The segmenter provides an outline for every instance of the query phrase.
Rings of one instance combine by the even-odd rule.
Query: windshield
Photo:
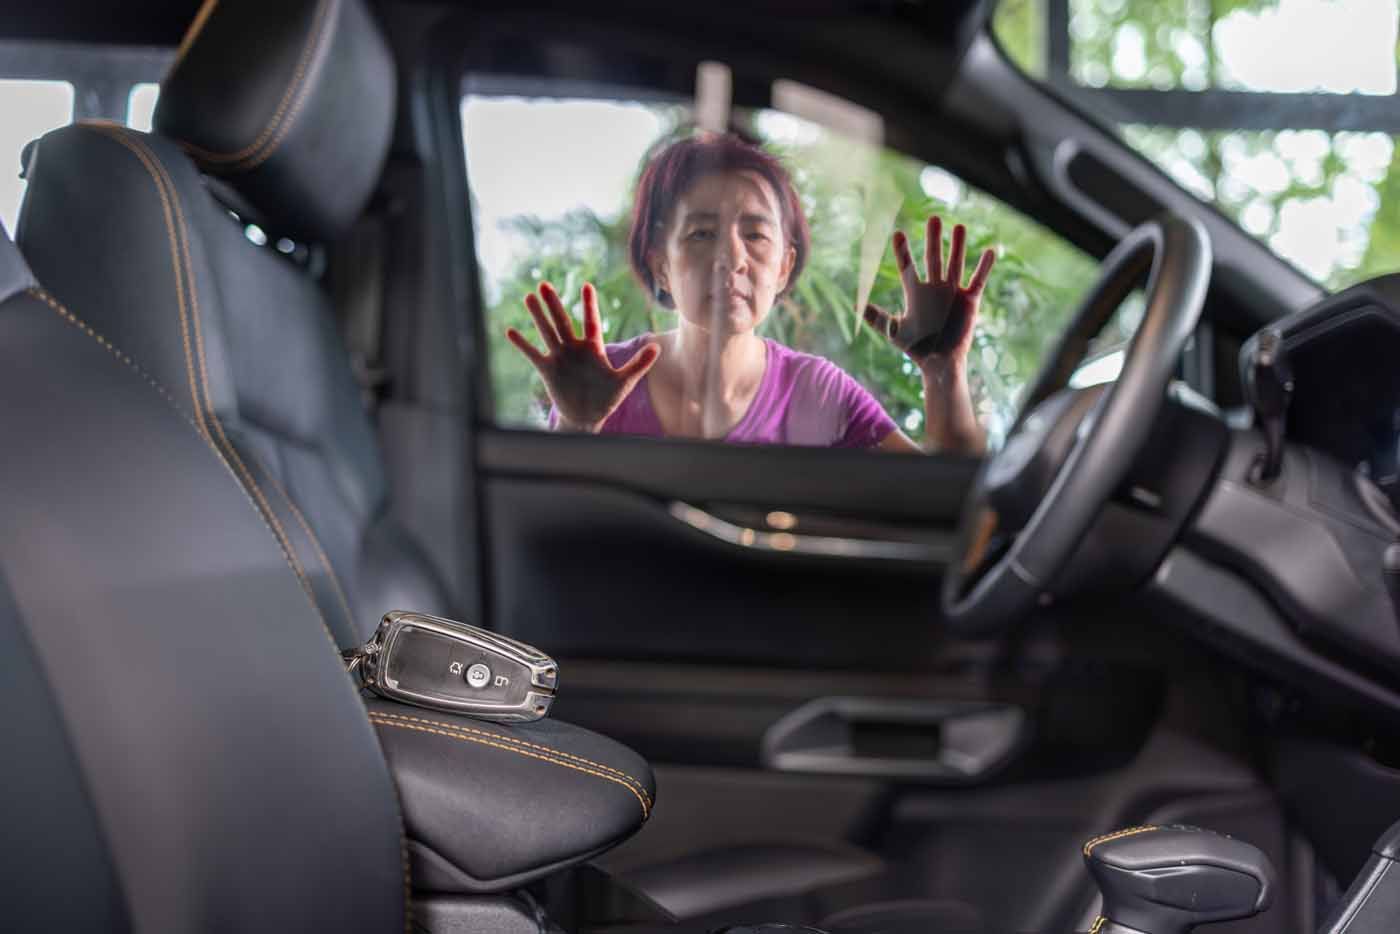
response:
[[[1013,62],[1116,130],[1125,142],[1154,162],[1192,194],[1214,205],[1273,251],[1319,283],[1335,290],[1400,268],[1400,99],[1397,95],[1398,0],[1000,0],[992,22],[996,40]]]

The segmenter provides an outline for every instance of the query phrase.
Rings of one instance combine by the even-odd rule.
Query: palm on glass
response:
[[[558,294],[549,283],[541,283],[538,293],[526,296],[525,303],[546,350],[542,352],[514,327],[507,329],[506,336],[534,366],[542,379],[558,413],[560,427],[596,433],[660,357],[660,346],[650,342],[620,366],[614,367],[606,355],[596,291],[590,282],[582,290],[584,334],[578,336]]]
[[[865,320],[920,366],[942,363],[963,363],[970,347],[980,300],[995,260],[995,252],[989,248],[983,252],[967,286],[961,285],[965,271],[966,229],[961,223],[952,229],[947,267],[942,264],[942,220],[935,214],[927,220],[925,260],[927,280],[921,280],[915,266],[907,236],[901,231],[894,233],[893,244],[904,292],[904,315],[896,316],[873,304],[866,306]]]

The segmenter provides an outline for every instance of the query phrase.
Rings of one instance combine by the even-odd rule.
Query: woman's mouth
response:
[[[734,302],[742,301],[747,302],[749,298],[749,293],[733,288],[716,290],[709,297],[711,301]]]

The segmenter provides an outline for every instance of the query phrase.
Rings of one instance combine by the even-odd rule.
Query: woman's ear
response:
[[[665,257],[662,251],[654,249],[647,253],[648,267],[651,273],[655,293],[659,296],[663,293],[669,294],[670,290],[668,269]]]
[[[788,287],[790,277],[796,261],[796,250],[794,246],[789,244],[784,254],[778,281],[778,287],[776,291],[779,294],[783,293]]]

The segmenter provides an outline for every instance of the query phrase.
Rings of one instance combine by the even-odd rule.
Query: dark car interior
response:
[[[85,78],[69,121],[23,147],[24,202],[0,254],[0,688],[6,710],[2,929],[19,931],[832,932],[1250,932],[1368,934],[1400,928],[1400,673],[1400,274],[1331,293],[1189,193],[1064,95],[1021,74],[996,46],[986,1],[776,0],[739,6],[315,0],[135,3],[115,15],[59,0],[13,11],[0,28],[0,77],[45,78],[83,62],[125,63],[122,82]],[[729,65],[735,107],[768,108],[776,79],[795,80],[883,115],[888,146],[946,168],[1091,256],[1099,277],[1050,340],[1003,441],[985,457],[895,455],[532,431],[496,418],[487,308],[463,139],[463,93],[677,101],[695,93],[697,65]],[[358,688],[344,661],[396,610],[464,621],[540,650],[551,666],[548,717],[520,724],[431,710]],[[1116,380],[1080,389],[1071,380],[1100,332],[1136,289],[1144,310]],[[134,83],[160,82],[149,133],[122,122]],[[559,149],[586,162],[589,141],[561,137]]]

